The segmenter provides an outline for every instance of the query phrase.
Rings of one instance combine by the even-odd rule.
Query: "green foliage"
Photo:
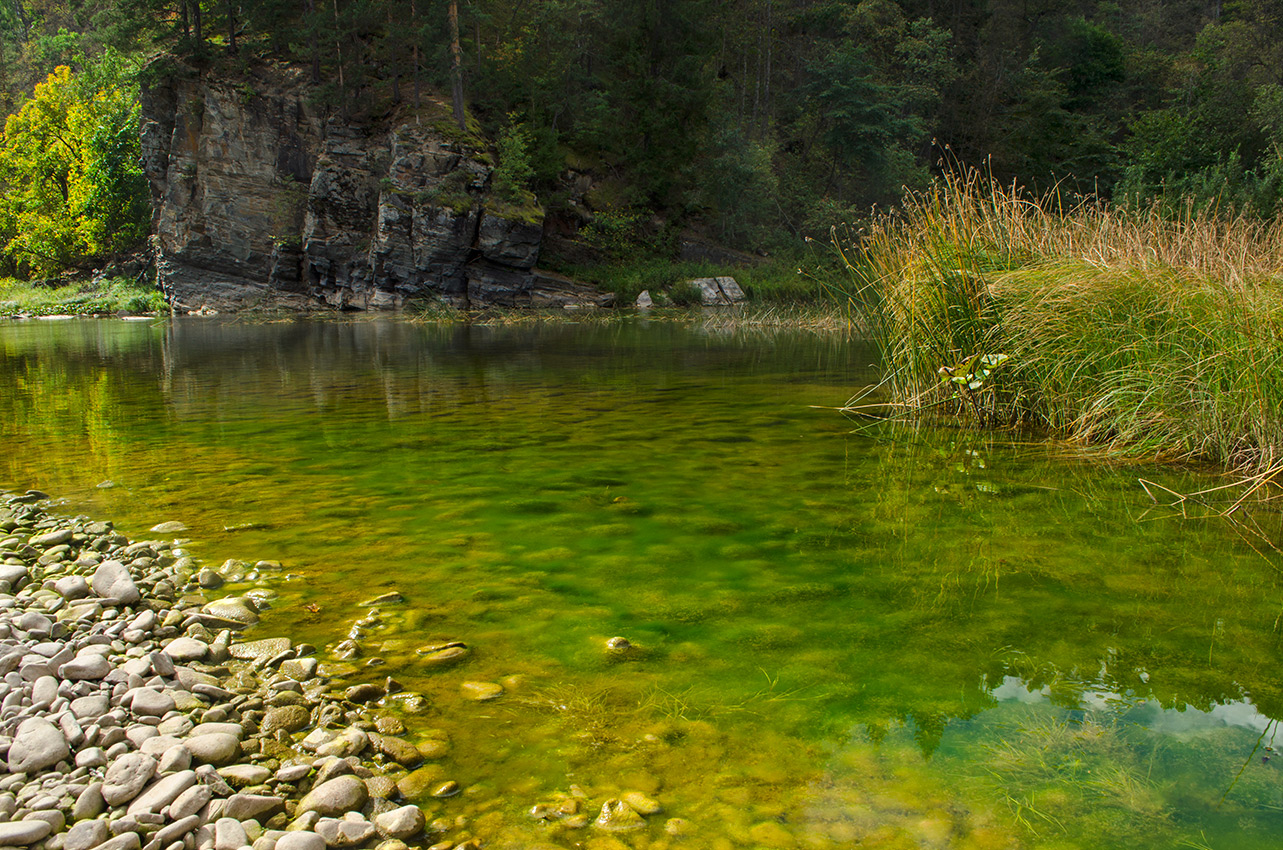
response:
[[[138,103],[127,63],[109,52],[89,70],[74,75],[63,65],[37,86],[31,100],[6,120],[0,151],[0,249],[16,269],[44,276],[134,247],[146,236],[150,209],[146,181],[139,168]]]
[[[461,145],[480,149],[497,140],[496,194],[517,210],[538,210],[532,191],[563,221],[593,222],[585,238],[610,245],[611,256],[666,249],[672,231],[689,227],[745,250],[777,250],[898,201],[905,187],[923,189],[935,173],[984,166],[996,180],[1038,194],[1050,189],[1178,210],[1190,195],[1199,207],[1277,213],[1283,178],[1283,32],[1273,0],[1076,3],[1012,0],[943,4],[909,0],[665,0],[640,4],[629,0],[469,0],[458,4],[468,127],[461,131],[434,92],[449,91],[453,61],[445,3],[438,0],[212,3],[193,0],[82,0],[70,5],[26,1],[0,4],[0,89],[7,111],[18,111],[36,83],[62,64],[77,78],[96,67],[109,44],[133,56],[168,51],[178,58],[167,65],[236,76],[246,103],[255,97],[252,70],[260,60],[297,62],[314,79],[314,107],[360,122],[415,117]],[[111,222],[132,221],[127,186],[138,177],[119,165],[128,136],[109,132],[96,142],[104,167],[91,178],[107,185],[91,216]],[[66,228],[34,237],[59,257],[85,252],[87,241]],[[580,197],[567,186],[586,172],[596,188],[610,184],[608,203]],[[622,237],[618,216],[634,216],[649,223]],[[129,233],[129,227],[107,224],[102,232]]]
[[[731,121],[723,119],[714,129],[709,149],[709,156],[701,181],[702,199],[705,206],[713,212],[719,237],[726,242],[736,244],[767,244],[778,234],[779,220],[777,201],[780,185],[774,168],[775,148],[771,141],[754,141]]]
[[[74,282],[55,287],[7,278],[0,278],[0,315],[93,315],[162,313],[168,309],[163,295],[155,287],[120,278],[116,278],[95,283],[86,281]]]
[[[530,159],[531,138],[515,113],[509,113],[507,126],[500,133],[497,144],[499,162],[493,173],[493,184],[496,191],[503,200],[513,203],[520,203],[528,199],[530,181],[534,173]]]

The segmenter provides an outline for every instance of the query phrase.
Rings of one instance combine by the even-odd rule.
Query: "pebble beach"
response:
[[[440,763],[450,753],[449,735],[438,730],[411,742],[401,715],[423,709],[425,696],[404,692],[394,680],[348,684],[325,675],[315,646],[252,634],[270,594],[249,590],[234,596],[222,585],[229,570],[235,579],[269,579],[281,564],[230,562],[215,570],[201,565],[184,550],[179,523],[163,523],[152,529],[159,539],[134,541],[116,532],[111,523],[51,514],[47,493],[0,493],[0,841],[0,846],[38,850],[318,850],[335,846],[403,850],[408,847],[467,850],[485,846],[464,816],[430,818],[414,800],[441,800],[460,794],[461,786]],[[609,832],[634,830],[661,807],[642,794],[636,800],[607,800],[593,825]],[[535,806],[531,817],[589,827],[590,816],[575,796]],[[466,644],[428,648],[441,664],[467,655]],[[472,683],[478,700],[494,697],[484,683]]]

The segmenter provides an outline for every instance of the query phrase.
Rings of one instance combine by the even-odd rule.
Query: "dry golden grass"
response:
[[[1119,453],[1168,459],[1211,461],[1256,472],[1273,469],[1283,453],[1283,224],[1188,211],[1172,219],[1151,211],[1120,210],[1092,201],[1068,202],[1054,195],[1034,202],[1016,191],[975,178],[946,180],[837,244],[850,273],[850,284],[836,293],[882,351],[890,402],[880,409],[917,415],[948,410],[990,426],[1030,426]]]

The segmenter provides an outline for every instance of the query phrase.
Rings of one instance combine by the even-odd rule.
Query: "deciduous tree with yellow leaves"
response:
[[[149,208],[146,181],[139,164],[138,99],[128,66],[116,55],[109,52],[79,74],[62,65],[35,87],[34,96],[6,120],[0,144],[0,251],[13,271],[38,276],[49,275],[124,251],[140,243],[147,233]]]

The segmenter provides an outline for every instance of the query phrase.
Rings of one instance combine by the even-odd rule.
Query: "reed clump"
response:
[[[1119,453],[1164,459],[1210,461],[1257,473],[1283,469],[1283,228],[1279,223],[1188,208],[1179,216],[1117,208],[1089,199],[1070,202],[1054,194],[1038,201],[974,175],[944,180],[853,234],[834,237],[849,276],[832,290],[883,354],[885,402],[858,396],[847,409],[863,413],[955,413],[987,426],[1028,426]]]

